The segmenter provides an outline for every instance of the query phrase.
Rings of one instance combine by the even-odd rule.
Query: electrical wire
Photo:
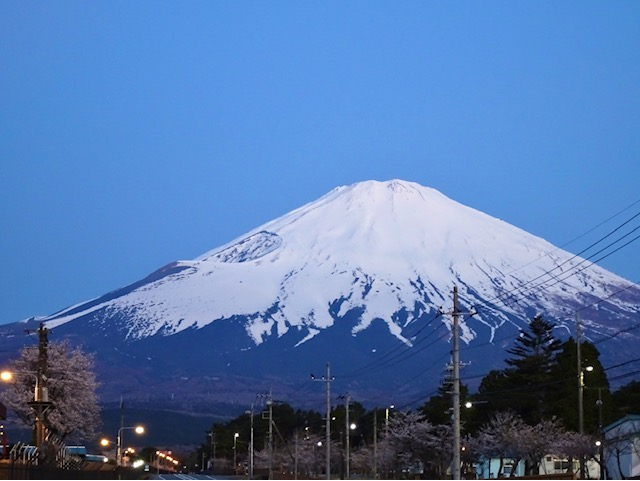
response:
[[[366,364],[360,368],[340,374],[341,377],[355,377],[356,375],[368,372],[372,372],[378,369],[377,365],[379,364],[383,366],[387,364],[390,360],[396,359],[399,355],[405,353],[395,354],[404,348],[412,349],[423,342],[436,332],[443,326],[440,323],[430,334],[414,343],[412,348],[408,348],[406,344],[402,343],[384,354],[384,355]],[[423,326],[417,331],[413,337],[417,337],[421,333],[443,314],[437,313]],[[391,356],[386,362],[385,359]]]
[[[488,303],[499,302],[507,306],[512,299],[517,302],[517,296],[522,295],[542,286],[550,280],[548,279],[531,287],[534,282],[546,276],[554,277],[553,272],[577,258],[582,254],[599,244],[628,224],[633,220],[640,216],[640,211],[631,217],[583,250],[578,254],[572,256],[561,263],[524,283],[516,288],[482,302],[490,309],[494,309]],[[625,234],[622,238],[618,239],[589,257],[592,257],[615,244],[640,228],[640,226],[635,228],[629,233]],[[638,239],[638,236],[614,251],[598,259],[597,262],[605,258]],[[569,273],[585,261],[583,260],[567,271],[563,271],[563,275]],[[571,276],[566,275],[563,280]],[[544,257],[544,256],[533,261],[532,262],[536,261]],[[638,201],[631,205],[637,205]],[[510,272],[523,268],[523,267]]]
[[[640,228],[639,226],[610,243],[576,264],[571,264],[571,268],[558,274],[553,273],[601,243],[640,216],[640,212],[634,215],[582,250],[559,264],[505,294],[501,294],[481,303],[487,305],[486,309],[496,309],[488,303],[496,301],[508,306],[511,298],[536,290],[543,291],[565,280],[617,252],[638,239],[640,235],[635,237],[624,244],[598,258],[591,264],[580,267],[586,262],[622,241]],[[400,351],[407,346],[402,344],[390,350],[381,357],[374,360],[357,369],[344,373],[340,377],[347,378],[369,373],[396,365],[413,357],[443,338],[448,332],[419,349],[414,349],[437,332],[445,324],[441,324],[437,328],[405,351]],[[640,202],[638,200],[579,236],[562,245],[564,246],[570,244],[590,233]],[[515,339],[520,333],[512,335],[485,343],[471,346],[465,346],[461,350],[472,349],[497,342]],[[613,293],[608,296],[580,309],[582,311],[608,299],[638,284],[634,283]],[[603,342],[611,339],[623,332],[627,332],[640,327],[640,324],[621,330],[615,334],[599,341]],[[521,269],[559,250],[555,249],[544,256],[534,260],[510,272],[511,273]],[[440,314],[432,318],[416,332],[416,336],[429,326]],[[400,386],[408,384],[424,373],[420,373]],[[546,276],[552,277],[536,284],[534,282]],[[467,380],[481,376],[481,375],[463,378]],[[548,283],[553,281],[553,285]],[[416,401],[411,401],[408,405]]]

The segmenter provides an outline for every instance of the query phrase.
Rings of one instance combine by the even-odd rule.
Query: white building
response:
[[[604,428],[605,442],[604,449],[604,453],[607,470],[608,478],[613,479],[624,479],[640,477],[640,415],[633,414],[628,415]]]

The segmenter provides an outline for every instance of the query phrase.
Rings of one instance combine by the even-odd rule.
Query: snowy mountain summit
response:
[[[219,380],[244,377],[274,380],[293,386],[305,374],[331,361],[346,387],[368,397],[387,388],[417,392],[437,384],[450,350],[452,288],[458,286],[461,312],[475,312],[461,323],[463,346],[474,348],[462,353],[463,360],[475,362],[474,371],[488,370],[505,357],[504,349],[534,315],[540,314],[559,325],[559,337],[571,335],[575,312],[601,299],[596,308],[581,313],[588,337],[614,335],[637,317],[640,291],[625,280],[516,227],[454,201],[435,190],[410,182],[394,180],[385,182],[368,181],[337,188],[317,200],[299,208],[193,260],[172,263],[139,282],[41,319],[48,327],[80,338],[114,363],[142,364],[165,368],[167,380],[177,378]],[[423,379],[414,384],[405,378],[422,373]],[[626,350],[615,349],[618,356]]]

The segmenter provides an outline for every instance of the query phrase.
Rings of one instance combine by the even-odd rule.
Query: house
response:
[[[604,458],[609,479],[619,479],[636,478],[640,477],[640,415],[636,414],[630,414],[607,426],[603,429],[604,437]]]
[[[504,478],[512,476],[520,477],[524,475],[525,468],[524,461],[521,460],[518,464],[514,466],[514,460],[509,458],[505,458],[501,460],[497,458],[488,459],[486,458],[481,458],[476,464],[476,479],[481,479]],[[511,473],[515,470],[514,474]]]
[[[574,459],[570,460],[565,457],[560,457],[553,455],[546,455],[543,459],[539,467],[539,475],[546,476],[557,476],[575,473],[579,473],[580,467],[580,459]],[[600,465],[596,459],[586,459],[584,464],[585,470],[585,479],[600,479]]]
[[[525,476],[525,464],[524,460],[520,460],[517,465],[514,465],[514,460],[509,458],[502,459],[502,465],[499,458],[490,459],[483,458],[476,463],[476,479],[484,479],[516,477],[520,477]],[[556,479],[565,479],[568,475],[572,480],[579,469],[579,460],[575,459],[571,462],[566,458],[562,458],[551,455],[546,455],[541,461],[538,472],[540,476],[552,476]],[[600,479],[599,463],[592,459],[586,461],[585,466],[587,479]]]

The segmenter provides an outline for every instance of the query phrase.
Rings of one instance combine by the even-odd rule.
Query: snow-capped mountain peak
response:
[[[305,205],[193,260],[179,262],[180,270],[92,308],[127,313],[130,337],[140,338],[159,333],[166,335],[240,315],[247,317],[246,329],[256,346],[273,335],[281,336],[292,328],[304,331],[303,343],[353,309],[362,309],[360,321],[352,330],[354,335],[368,327],[375,318],[386,322],[390,333],[409,344],[401,333],[404,326],[393,318],[400,312],[410,313],[404,323],[410,323],[423,312],[447,303],[448,294],[454,284],[461,284],[461,298],[472,304],[489,299],[501,299],[507,292],[517,289],[572,257],[545,241],[504,222],[453,201],[437,191],[411,182],[392,180],[387,182],[368,181],[337,188],[315,201]],[[552,312],[555,297],[582,291],[585,279],[577,276],[568,279],[539,302],[539,308]],[[57,316],[49,322],[51,326],[62,324],[87,313],[78,310],[71,315]],[[496,311],[477,316],[492,330],[496,327]],[[503,305],[501,309],[515,315],[521,314],[517,306]],[[594,295],[608,295],[597,283],[590,286]],[[605,271],[593,266],[590,275],[605,276]],[[467,328],[464,339],[469,342],[477,333]],[[625,282],[607,273],[612,282]],[[416,302],[423,304],[416,311]]]
[[[336,188],[319,199],[294,210],[192,260],[175,261],[135,283],[41,319],[60,334],[83,340],[102,354],[110,365],[127,363],[172,376],[180,383],[185,372],[202,376],[192,395],[215,392],[223,396],[238,396],[238,386],[243,383],[254,390],[258,377],[289,382],[330,359],[339,366],[376,365],[367,381],[367,389],[386,389],[398,383],[398,371],[384,377],[379,371],[395,366],[383,353],[400,349],[405,360],[402,374],[418,375],[426,366],[442,366],[450,354],[452,288],[457,285],[461,310],[469,312],[473,306],[478,314],[462,317],[461,330],[466,359],[481,368],[491,366],[528,321],[538,313],[555,322],[562,336],[571,334],[575,312],[598,299],[597,307],[581,313],[586,337],[616,334],[607,355],[625,357],[624,340],[635,334],[624,329],[637,321],[640,289],[627,281],[514,226],[452,200],[437,191],[411,182],[393,180],[385,182],[369,181]],[[112,378],[112,389],[134,389],[135,380]],[[212,392],[212,379],[226,379],[237,375],[242,381],[218,384]],[[139,381],[140,393],[146,393],[144,381]]]

